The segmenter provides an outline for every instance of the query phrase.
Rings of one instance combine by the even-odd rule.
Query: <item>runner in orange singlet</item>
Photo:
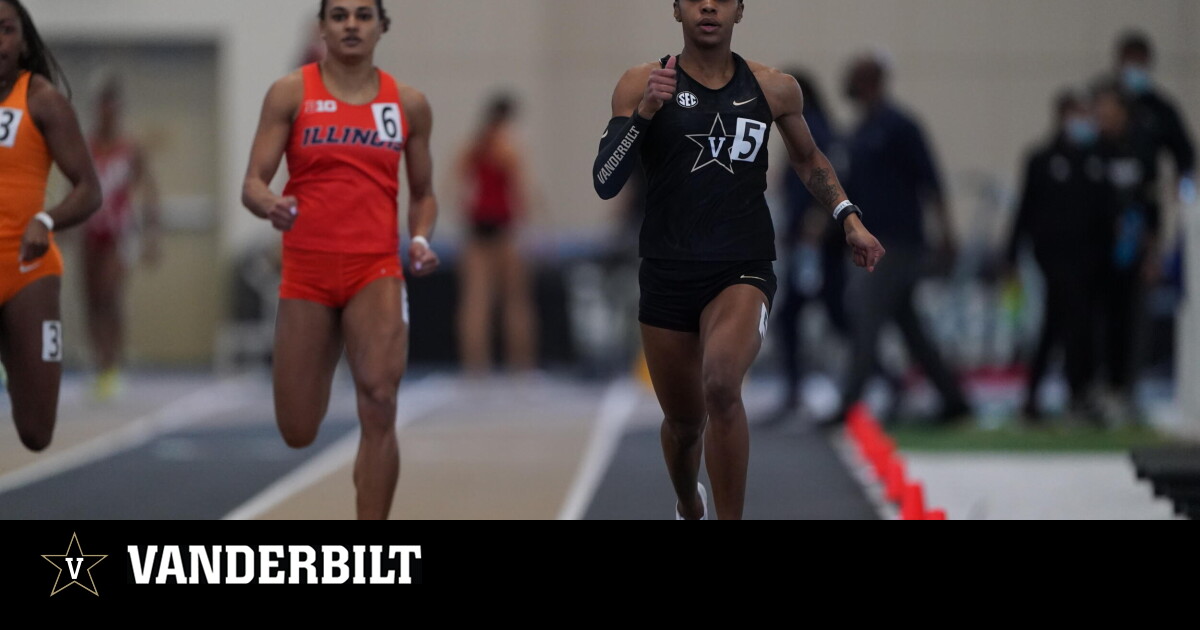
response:
[[[407,299],[401,260],[397,203],[399,166],[404,156],[409,189],[410,266],[415,277],[431,274],[440,262],[428,244],[437,218],[429,143],[433,116],[424,95],[373,66],[374,49],[390,23],[380,0],[323,0],[319,14],[322,36],[329,50],[325,60],[294,72],[274,83],[266,97],[243,192],[246,207],[284,233],[283,273],[274,352],[274,386],[277,423],[286,443],[297,449],[313,443],[329,402],[333,373],[344,348],[355,383],[362,434],[354,471],[359,519],[387,519],[399,473],[399,450],[395,431],[397,391],[407,363],[408,335]],[[281,196],[268,188],[286,152],[290,180]]]
[[[41,451],[50,444],[56,419],[63,351],[59,301],[63,263],[52,232],[84,222],[100,204],[100,188],[76,115],[66,97],[56,87],[62,72],[42,41],[28,12],[18,0],[0,0],[0,354],[7,372],[14,419],[22,443],[32,451]],[[44,211],[47,178],[52,162],[58,165],[72,187],[62,202]]]

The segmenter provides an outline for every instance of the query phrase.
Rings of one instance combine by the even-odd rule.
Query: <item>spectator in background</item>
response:
[[[854,349],[850,373],[844,385],[841,412],[824,424],[842,423],[846,411],[861,398],[866,382],[877,362],[878,344],[882,327],[892,321],[899,326],[911,358],[920,366],[941,395],[942,408],[936,419],[942,424],[960,420],[971,412],[959,383],[928,336],[914,306],[914,292],[927,256],[924,214],[927,207],[934,211],[940,234],[940,253],[944,261],[952,260],[955,251],[954,232],[938,172],[920,126],[890,101],[887,88],[888,68],[881,55],[864,55],[853,60],[846,77],[846,94],[860,114],[860,122],[848,140],[850,168],[846,186],[849,196],[870,210],[864,221],[881,241],[888,244],[888,264],[880,266],[874,274],[856,274],[849,285],[847,303],[854,305],[849,314],[854,337]]]
[[[1186,122],[1170,98],[1163,94],[1153,78],[1155,51],[1150,39],[1143,33],[1131,31],[1119,37],[1115,50],[1116,71],[1121,87],[1130,100],[1131,114],[1130,133],[1143,138],[1136,142],[1144,148],[1143,162],[1146,192],[1144,200],[1151,214],[1158,215],[1162,204],[1159,198],[1163,189],[1159,174],[1162,156],[1170,157],[1178,181],[1169,182],[1178,188],[1178,196],[1183,205],[1190,206],[1197,204],[1197,188],[1195,179],[1196,155]],[[1155,249],[1147,252],[1151,284],[1171,283],[1177,292],[1183,290],[1184,231],[1180,230],[1172,252],[1160,252]]]
[[[508,363],[514,371],[527,371],[536,368],[536,350],[533,299],[530,274],[518,245],[517,222],[528,206],[530,194],[524,155],[517,144],[512,123],[516,113],[516,103],[510,95],[502,94],[494,97],[486,107],[482,124],[477,134],[463,150],[457,162],[457,174],[469,232],[462,256],[458,316],[460,351],[464,369],[478,377],[491,369],[492,345],[491,326],[497,301],[502,314],[504,338]]]
[[[786,216],[782,234],[784,281],[781,286],[781,305],[775,322],[786,381],[784,400],[773,420],[782,421],[798,410],[800,400],[800,384],[803,372],[799,325],[801,312],[810,301],[821,299],[832,327],[842,337],[850,336],[844,305],[846,251],[844,232],[837,224],[830,222],[798,175],[789,167],[782,175]],[[804,115],[816,145],[830,160],[837,172],[846,170],[845,148],[828,115],[824,99],[810,74],[801,69],[794,69],[787,72],[796,78],[804,95]]]
[[[103,197],[101,208],[85,225],[83,242],[85,298],[87,309],[89,334],[97,369],[94,393],[99,401],[108,401],[121,392],[119,369],[124,341],[124,296],[129,272],[131,244],[140,223],[141,233],[141,259],[151,266],[158,262],[160,250],[159,192],[144,150],[136,140],[126,134],[122,128],[123,101],[121,84],[116,78],[108,77],[102,82],[97,103],[96,127],[88,142],[99,180]],[[141,222],[135,215],[135,196],[140,198]]]
[[[1158,275],[1157,252],[1161,220],[1155,185],[1151,179],[1158,154],[1155,138],[1136,125],[1132,102],[1118,83],[1102,82],[1092,90],[1100,137],[1099,150],[1112,191],[1111,212],[1112,237],[1109,244],[1108,267],[1103,283],[1105,290],[1105,359],[1111,391],[1105,402],[1105,411],[1110,421],[1136,419],[1133,397],[1136,374],[1135,342],[1141,322],[1146,284]]]
[[[317,63],[323,61],[327,54],[327,47],[323,39],[319,21],[313,25],[306,35],[306,40],[300,56],[300,67],[313,63]]]
[[[1140,142],[1150,149],[1154,158],[1146,162],[1145,182],[1150,191],[1148,201],[1157,205],[1158,158],[1165,150],[1173,160],[1179,180],[1180,197],[1184,203],[1190,204],[1196,201],[1195,169],[1196,163],[1195,150],[1182,117],[1171,100],[1161,94],[1153,79],[1154,49],[1148,37],[1139,32],[1129,32],[1118,40],[1116,55],[1117,71],[1121,86],[1130,100],[1131,110],[1131,133],[1144,136]]]
[[[1091,397],[1095,371],[1095,359],[1102,278],[1107,267],[1108,244],[1111,238],[1111,193],[1106,180],[1104,163],[1096,150],[1099,135],[1087,98],[1067,91],[1056,98],[1054,136],[1028,158],[1024,171],[1024,185],[1006,257],[1009,269],[1014,271],[1018,252],[1022,244],[1029,242],[1045,281],[1045,313],[1038,348],[1030,369],[1024,413],[1027,419],[1036,423],[1043,416],[1038,404],[1038,392],[1052,352],[1062,347],[1073,410],[1089,420],[1097,419]]]

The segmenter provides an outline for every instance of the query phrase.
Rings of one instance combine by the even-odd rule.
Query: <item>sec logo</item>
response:
[[[698,98],[693,93],[684,91],[677,95],[677,102],[681,107],[688,108],[693,108],[698,105]]]

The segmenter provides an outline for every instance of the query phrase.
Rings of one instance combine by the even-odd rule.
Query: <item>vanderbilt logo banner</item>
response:
[[[433,528],[421,525],[345,523],[240,523],[152,522],[128,523],[100,522],[59,523],[14,522],[4,526],[21,544],[0,547],[0,565],[8,568],[3,587],[6,600],[35,603],[49,610],[76,608],[88,610],[156,601],[216,602],[284,598],[294,601],[359,600],[404,601],[424,590],[424,563],[447,560],[445,538],[431,535]],[[461,570],[472,553],[453,561]]]

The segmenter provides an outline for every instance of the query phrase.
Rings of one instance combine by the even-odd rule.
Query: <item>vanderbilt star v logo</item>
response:
[[[767,141],[768,124],[754,119],[741,117],[737,118],[735,131],[733,135],[728,134],[722,118],[718,113],[708,134],[688,134],[687,138],[702,148],[692,170],[693,173],[715,162],[730,173],[734,175],[733,162],[755,162]]]
[[[73,534],[66,553],[59,555],[41,555],[59,570],[51,593],[51,597],[72,585],[77,585],[95,595],[99,595],[91,575],[91,570],[108,555],[86,555],[82,553],[77,537]]]
[[[717,115],[709,134],[691,134],[687,136],[690,140],[700,146],[701,150],[692,169],[693,173],[713,163],[717,164],[732,174],[734,173],[732,162],[731,147],[734,136],[727,134],[721,116]],[[710,159],[704,161],[706,157]]]

